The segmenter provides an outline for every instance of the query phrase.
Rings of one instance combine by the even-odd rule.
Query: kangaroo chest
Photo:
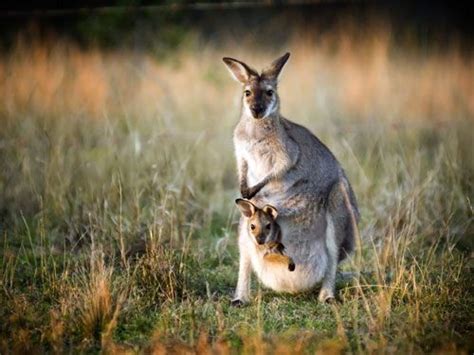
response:
[[[237,157],[244,159],[247,163],[248,168],[247,175],[248,182],[251,187],[265,177],[279,164],[286,161],[288,156],[283,143],[275,133],[261,138],[256,138],[250,137],[246,139],[235,139],[235,149]]]
[[[248,166],[248,181],[250,186],[251,186],[257,183],[267,175],[272,169],[278,159],[278,150],[269,142],[264,140],[253,144],[249,144],[245,152],[245,158],[247,162]]]

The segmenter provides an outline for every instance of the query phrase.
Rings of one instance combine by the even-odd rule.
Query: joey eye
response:
[[[250,225],[251,230],[255,230],[256,226],[253,224]]]
[[[251,95],[251,91],[249,90],[245,90],[244,93],[245,96],[248,97]]]
[[[274,91],[272,90],[267,90],[266,93],[267,96],[272,97],[274,93]]]
[[[270,223],[266,225],[266,229],[269,230],[271,229],[271,224]]]

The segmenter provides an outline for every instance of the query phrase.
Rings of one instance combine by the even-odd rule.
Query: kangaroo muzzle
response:
[[[250,108],[250,110],[252,114],[253,117],[257,119],[260,118],[262,118],[265,111],[265,108],[261,105],[252,105]]]

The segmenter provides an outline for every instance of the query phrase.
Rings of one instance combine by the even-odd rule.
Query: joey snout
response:
[[[266,241],[266,236],[262,234],[255,236],[255,239],[258,245],[264,245]]]

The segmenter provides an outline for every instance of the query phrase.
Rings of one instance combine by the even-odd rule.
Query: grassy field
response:
[[[316,291],[295,296],[276,294],[253,283],[253,304],[240,310],[229,306],[237,278],[238,253],[236,239],[237,211],[233,203],[238,194],[231,135],[239,113],[239,87],[229,76],[220,59],[227,54],[261,66],[280,53],[260,53],[243,47],[183,49],[160,61],[144,53],[84,50],[62,41],[36,42],[20,38],[14,49],[0,59],[0,352],[131,352],[245,353],[382,352],[420,353],[429,351],[471,353],[474,349],[473,207],[474,187],[474,60],[455,49],[422,53],[394,48],[389,36],[380,33],[374,38],[327,37],[316,43],[300,38],[287,45],[292,54],[280,87],[284,115],[310,128],[328,145],[345,168],[358,198],[362,217],[360,225],[361,238],[353,258],[340,267],[356,276],[338,278],[338,304],[318,304]]]

